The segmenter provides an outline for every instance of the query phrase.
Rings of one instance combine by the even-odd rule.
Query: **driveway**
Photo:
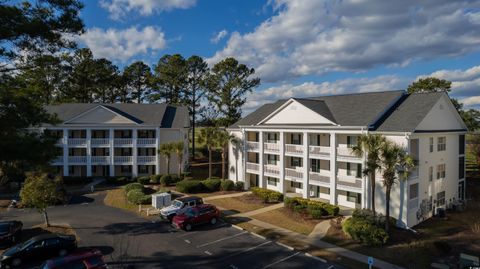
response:
[[[129,265],[133,268],[233,268],[335,268],[331,265],[306,256],[304,253],[289,249],[274,242],[254,236],[248,232],[236,229],[225,223],[219,223],[215,227],[207,226],[200,227],[196,230],[191,232],[178,231],[165,222],[145,219],[123,210],[103,205],[104,194],[99,193],[78,197],[74,197],[69,205],[53,207],[48,210],[51,223],[62,224],[69,224],[77,232],[80,247],[96,247],[102,250],[106,256],[106,261],[114,268],[118,265]],[[1,219],[16,219],[24,222],[24,229],[39,224],[43,221],[42,215],[33,210],[27,209],[16,209],[0,214]]]

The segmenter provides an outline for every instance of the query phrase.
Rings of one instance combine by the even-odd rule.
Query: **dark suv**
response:
[[[173,225],[179,229],[183,229],[189,231],[195,226],[208,223],[215,225],[217,222],[220,215],[220,211],[213,205],[207,204],[203,204],[198,206],[189,208],[182,214],[175,216],[172,221]]]
[[[17,242],[18,237],[21,232],[23,225],[23,223],[19,221],[1,221],[0,224],[0,247],[7,247],[13,243]]]

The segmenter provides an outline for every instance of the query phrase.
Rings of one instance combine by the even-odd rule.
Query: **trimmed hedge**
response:
[[[160,182],[160,178],[161,180],[162,175],[151,175],[150,178],[150,183],[155,184],[159,184]]]
[[[201,182],[207,192],[214,192],[220,190],[221,180],[219,179],[214,178],[210,178],[202,181]]]
[[[238,191],[243,191],[244,189],[244,182],[238,181],[235,183],[235,189]]]
[[[137,182],[143,185],[149,184],[150,182],[150,177],[148,176],[142,176],[137,178]]]
[[[176,184],[176,187],[177,191],[184,193],[198,193],[203,191],[204,187],[201,181],[193,180],[182,180]]]
[[[252,187],[250,189],[254,195],[258,197],[263,200],[264,203],[273,202],[281,202],[283,199],[283,195],[282,193],[271,190],[266,189],[257,187]]]
[[[146,195],[142,190],[138,189],[133,189],[127,192],[127,199],[130,203],[137,204],[147,204],[151,203],[151,195]]]
[[[226,179],[221,182],[221,190],[226,191],[231,191],[235,190],[235,183],[231,180]]]
[[[132,190],[136,189],[141,191],[142,193],[144,189],[144,186],[142,184],[138,183],[130,183],[125,186],[125,192],[128,193]]]
[[[369,220],[364,218],[352,216],[343,223],[342,228],[343,232],[350,237],[355,240],[359,241],[363,244],[370,246],[380,246],[386,243],[389,237],[385,230]]]
[[[298,197],[291,198],[285,198],[284,201],[285,207],[296,212],[309,214],[313,218],[320,218],[323,216],[337,216],[340,210],[338,206],[333,205],[319,201],[310,200]]]
[[[170,175],[164,175],[160,178],[160,182],[162,186],[170,186],[173,182],[172,176]]]

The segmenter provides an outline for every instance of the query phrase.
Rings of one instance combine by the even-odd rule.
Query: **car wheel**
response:
[[[59,256],[65,256],[67,254],[67,250],[65,249],[61,249],[59,252]]]
[[[13,260],[11,264],[14,268],[15,267],[19,266],[22,262],[20,258],[17,258],[13,259]]]
[[[211,219],[210,222],[213,226],[214,225],[217,223],[217,219],[215,217]]]
[[[191,231],[192,229],[192,225],[190,224],[186,224],[185,227],[186,232],[187,231]]]

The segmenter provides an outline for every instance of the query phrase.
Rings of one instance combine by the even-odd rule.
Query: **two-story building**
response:
[[[182,141],[184,145],[184,159],[179,161],[173,153],[170,165],[170,173],[176,173],[178,169],[178,162],[181,161],[184,168],[188,161],[188,142],[189,118],[187,108],[174,106],[166,104],[139,104],[127,103],[104,104],[92,103],[88,104],[80,103],[72,103],[47,106],[46,111],[52,114],[56,114],[62,123],[53,126],[49,125],[42,126],[43,130],[51,133],[59,138],[57,145],[59,149],[58,157],[52,163],[58,173],[64,176],[84,177],[107,176],[118,176],[135,177],[144,175],[163,174],[167,173],[166,163],[163,156],[159,155],[157,151],[161,144]]]
[[[239,138],[240,143],[231,144],[229,150],[229,179],[245,181],[245,187],[256,186],[275,190],[288,195],[296,195],[312,199],[318,199],[350,208],[371,208],[370,184],[363,172],[366,156],[356,157],[351,149],[357,142],[357,138],[363,134],[374,133],[383,135],[388,139],[403,146],[406,150],[418,163],[407,180],[398,181],[391,193],[391,215],[397,219],[399,226],[410,227],[415,225],[434,214],[438,208],[445,208],[464,198],[465,192],[465,139],[466,127],[447,94],[443,92],[408,94],[403,91],[387,91],[366,93],[326,96],[314,98],[291,98],[264,105],[229,127],[229,132]],[[383,186],[381,173],[377,173],[375,203],[377,211],[385,213],[385,191]]]

